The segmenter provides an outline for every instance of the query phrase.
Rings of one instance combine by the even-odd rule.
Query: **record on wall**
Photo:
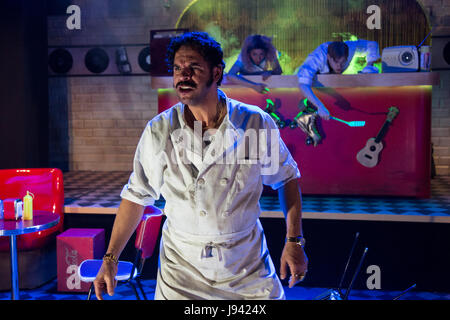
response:
[[[48,62],[50,67],[52,71],[58,74],[64,74],[68,72],[69,72],[73,65],[73,58],[71,54],[68,50],[62,48],[58,48],[50,53]]]
[[[121,45],[65,46],[48,47],[48,75],[52,77],[71,76],[95,76],[128,75],[148,75],[150,70],[150,49],[148,44],[135,44]],[[118,53],[126,53],[119,56],[124,58],[116,60]],[[129,67],[125,73],[123,67],[125,63]]]

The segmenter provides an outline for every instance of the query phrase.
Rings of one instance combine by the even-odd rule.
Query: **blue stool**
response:
[[[135,260],[133,263],[126,261],[118,261],[118,271],[115,278],[119,283],[124,282],[130,284],[138,300],[140,300],[140,297],[134,283],[135,281],[144,299],[147,300],[147,298],[140,282],[141,274],[145,260],[152,256],[158,236],[163,214],[161,210],[153,206],[147,206],[144,212],[144,214],[136,230],[135,248],[137,249]],[[104,260],[98,259],[89,259],[83,261],[78,268],[78,272],[81,281],[91,283],[87,299],[90,300],[93,288],[93,283]]]

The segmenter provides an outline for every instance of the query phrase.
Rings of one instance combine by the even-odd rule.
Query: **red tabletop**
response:
[[[6,236],[17,235],[35,232],[43,230],[50,228],[55,225],[59,222],[60,218],[58,214],[52,213],[45,211],[37,211],[37,210],[33,212],[33,220],[25,220],[21,219],[17,220],[6,220],[0,219],[0,236]]]

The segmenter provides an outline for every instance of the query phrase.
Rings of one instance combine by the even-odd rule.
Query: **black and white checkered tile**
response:
[[[319,196],[303,195],[303,212],[331,213],[345,213],[395,215],[420,216],[438,216],[450,219],[450,176],[438,176],[431,180],[431,191],[432,195],[430,199],[375,197],[341,196]],[[64,174],[65,207],[72,207],[87,208],[91,207],[104,208],[117,208],[121,202],[120,192],[128,180],[130,173],[121,171],[104,172],[77,171],[79,172],[68,172]],[[276,195],[267,195],[262,197],[260,202],[262,211],[282,212]],[[155,205],[160,208],[164,207],[164,199],[160,199]]]
[[[325,213],[366,214],[416,216],[432,216],[450,218],[450,176],[438,176],[431,180],[431,191],[432,195],[429,199],[381,197],[335,196],[319,196],[303,195],[303,212],[310,212]],[[79,172],[68,172],[64,174],[65,198],[65,207],[94,208],[117,208],[121,202],[120,193],[123,187],[127,183],[130,172],[97,172],[81,171]],[[277,196],[273,195],[266,195],[261,198],[260,202],[262,211],[281,212]],[[164,205],[164,199],[161,199],[154,204],[161,209]]]

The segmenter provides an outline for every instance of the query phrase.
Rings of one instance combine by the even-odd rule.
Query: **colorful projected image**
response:
[[[419,2],[415,0],[376,0],[372,1],[362,0],[251,0],[244,1],[232,0],[193,0],[183,11],[176,24],[175,28],[187,28],[192,31],[206,31],[221,43],[224,51],[226,66],[225,72],[229,70],[238,57],[244,39],[250,34],[261,34],[272,38],[272,41],[279,53],[278,59],[283,70],[283,74],[293,74],[302,63],[310,52],[323,42],[330,41],[361,39],[377,41],[381,54],[382,49],[389,46],[406,45],[417,45],[423,40],[430,30],[430,26],[426,16]],[[373,18],[366,8],[376,5],[380,9],[379,16],[379,28],[369,29],[368,24]],[[346,73],[356,73],[364,67],[364,57],[356,55],[351,67]],[[410,27],[411,21],[414,21],[414,33]],[[424,45],[430,45],[431,40],[427,39]]]

